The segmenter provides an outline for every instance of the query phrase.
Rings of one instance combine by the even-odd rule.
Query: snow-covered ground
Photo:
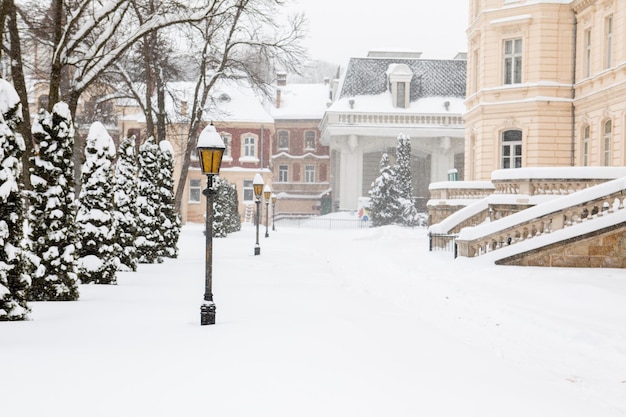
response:
[[[227,238],[214,240],[213,290],[217,307],[217,324],[200,327],[200,309],[204,288],[204,238],[201,225],[184,226],[180,244],[180,258],[157,265],[141,265],[138,273],[118,273],[118,286],[82,285],[80,302],[32,302],[31,321],[0,323],[0,415],[27,417],[124,417],[241,416],[296,417],[311,416],[364,417],[368,416],[593,417],[626,416],[626,271],[613,269],[548,269],[493,266],[479,259],[453,259],[449,252],[428,252],[426,230],[392,227],[346,230],[321,230],[281,227],[267,238],[260,232],[261,256],[254,256],[255,230],[250,224]]]

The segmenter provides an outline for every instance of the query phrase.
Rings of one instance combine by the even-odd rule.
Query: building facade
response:
[[[277,80],[276,98],[272,112],[276,131],[272,146],[272,157],[273,190],[277,197],[276,215],[301,215],[305,216],[325,214],[330,212],[331,191],[330,180],[329,147],[321,144],[319,126],[329,99],[330,86],[327,79],[324,83],[312,84],[287,84],[286,74],[279,74]]]
[[[624,129],[626,121],[626,33],[626,2],[618,0],[472,0],[470,4],[470,23],[468,31],[468,68],[465,125],[465,180],[489,180],[493,170],[521,167],[565,166],[618,166],[626,164]]]
[[[466,63],[464,53],[451,60],[433,60],[421,59],[419,53],[370,52],[367,58],[351,58],[344,77],[333,94],[333,103],[326,111],[320,127],[322,144],[329,146],[331,159],[331,187],[333,191],[333,210],[357,210],[359,202],[363,197],[367,197],[373,181],[379,174],[379,164],[383,153],[388,153],[393,158],[399,134],[410,136],[412,152],[413,195],[425,205],[428,198],[428,185],[432,182],[445,180],[450,169],[457,168],[461,173],[464,160],[464,138],[463,121],[466,75]]]

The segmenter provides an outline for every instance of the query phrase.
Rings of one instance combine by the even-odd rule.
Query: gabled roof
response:
[[[410,101],[413,102],[425,97],[465,97],[466,79],[466,60],[457,59],[445,60],[411,59],[401,58],[351,58],[339,94],[339,98],[372,95],[378,95],[389,90],[387,73],[390,66],[401,64],[407,65],[413,73],[410,89]]]

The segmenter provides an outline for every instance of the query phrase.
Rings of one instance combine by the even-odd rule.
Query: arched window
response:
[[[522,130],[507,130],[502,132],[501,145],[501,169],[517,168],[521,168],[522,164]]]
[[[612,124],[611,120],[607,120],[604,124],[603,133],[603,162],[605,166],[609,166],[611,161],[611,152],[612,130]]]

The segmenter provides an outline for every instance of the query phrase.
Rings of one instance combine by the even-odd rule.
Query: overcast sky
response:
[[[364,57],[369,50],[391,49],[395,51],[417,51],[423,53],[422,58],[452,58],[459,52],[467,52],[466,32],[468,21],[469,0],[332,0],[292,0],[291,11],[303,11],[309,20],[309,31],[310,37],[305,44],[309,49],[312,58],[338,64],[345,65],[350,57]]]

